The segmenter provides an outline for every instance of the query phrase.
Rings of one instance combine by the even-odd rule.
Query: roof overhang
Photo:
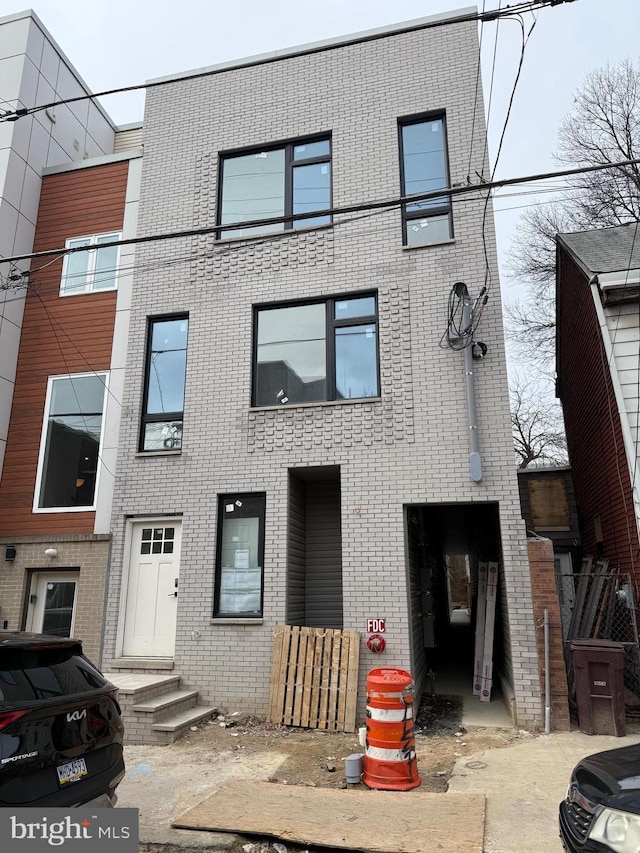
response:
[[[637,301],[640,296],[640,269],[633,269],[604,273],[600,273],[597,277],[598,284],[602,295],[602,301],[604,305],[618,304],[628,302]]]

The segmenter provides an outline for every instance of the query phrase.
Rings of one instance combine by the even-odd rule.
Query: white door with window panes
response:
[[[127,657],[172,658],[174,653],[178,594],[181,529],[180,520],[133,523],[131,533],[131,544],[124,621],[122,656]]]
[[[38,573],[32,575],[29,597],[26,628],[29,631],[63,637],[72,637],[73,633],[78,572]]]

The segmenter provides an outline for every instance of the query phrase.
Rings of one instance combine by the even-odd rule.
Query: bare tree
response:
[[[507,333],[517,353],[535,365],[544,374],[553,369],[555,314],[555,233],[613,226],[640,219],[640,165],[632,165],[572,177],[568,180],[570,188],[556,203],[537,206],[523,215],[509,254],[509,270],[511,277],[528,285],[528,295],[506,307]],[[590,73],[575,98],[572,113],[560,124],[556,162],[571,168],[640,159],[640,68],[628,59],[617,66],[605,66]]]
[[[561,412],[559,405],[553,399],[549,398],[535,381],[516,376],[510,386],[512,432],[517,464],[520,469],[543,464],[567,464],[567,451]]]

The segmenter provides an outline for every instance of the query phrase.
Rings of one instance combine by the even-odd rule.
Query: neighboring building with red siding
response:
[[[640,246],[636,224],[557,236],[557,392],[563,407],[580,527],[583,553],[608,559],[610,565],[634,576],[637,590],[640,584],[639,524],[640,520],[638,430],[640,335],[638,300],[640,276]]]
[[[131,283],[132,250],[109,244],[135,232],[141,154],[140,149],[44,170],[34,242],[34,253],[76,247],[75,253],[46,256],[32,263],[22,325],[13,400],[0,492],[0,541],[4,546],[5,563],[0,563],[0,583],[3,592],[2,617],[5,627],[74,635],[82,639],[88,656],[100,660],[103,612],[110,543],[110,520],[124,376],[123,338],[127,334]]]

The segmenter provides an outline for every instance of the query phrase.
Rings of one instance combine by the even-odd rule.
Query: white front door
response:
[[[43,633],[56,636],[69,637],[73,636],[78,572],[55,573],[47,572],[37,572],[32,575],[27,616],[27,630],[37,633]]]
[[[132,524],[132,530],[123,637],[123,657],[170,658],[174,655],[179,570],[181,525],[179,520],[164,522],[145,522]]]

